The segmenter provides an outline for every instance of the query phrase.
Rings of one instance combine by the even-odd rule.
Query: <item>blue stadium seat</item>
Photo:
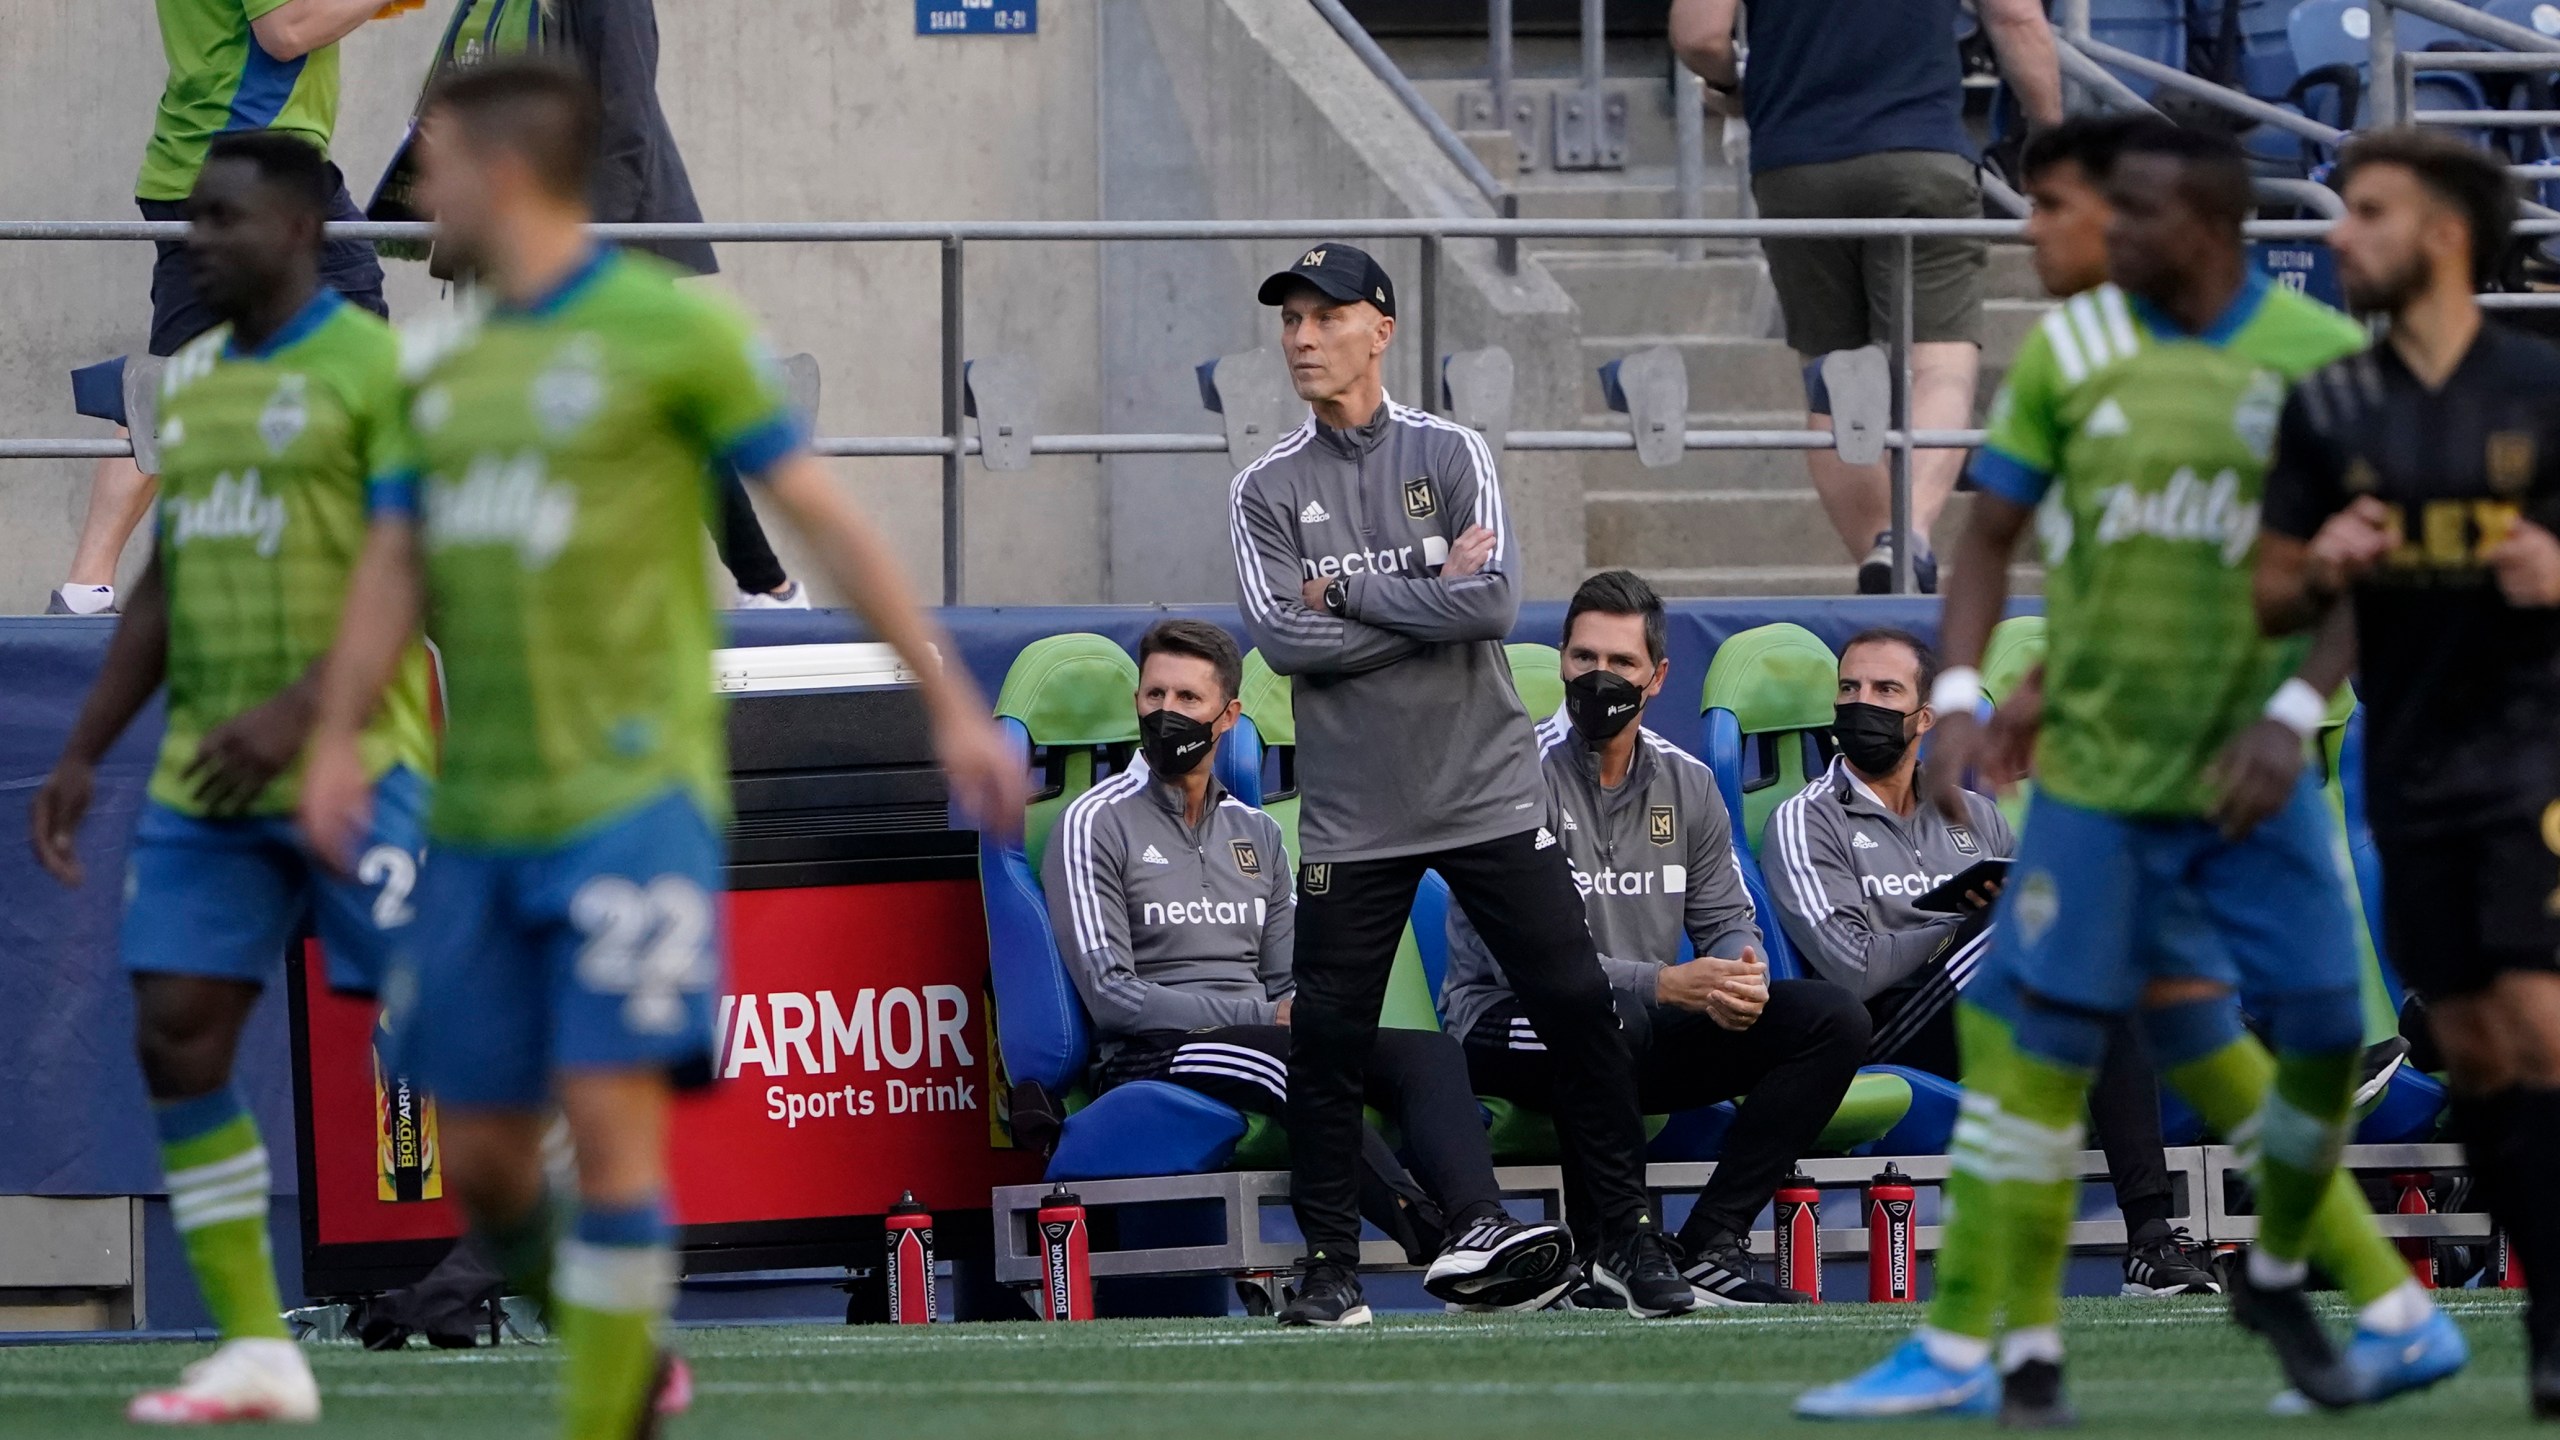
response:
[[[2188,23],[2181,0],[2090,0],[2090,35],[2097,41],[2183,71],[2188,67]],[[2138,94],[2150,97],[2159,88],[2145,77],[2122,71],[2111,71]]]

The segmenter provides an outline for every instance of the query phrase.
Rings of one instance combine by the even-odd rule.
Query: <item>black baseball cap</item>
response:
[[[1343,303],[1368,302],[1390,318],[1396,314],[1393,284],[1382,267],[1366,252],[1347,243],[1323,242],[1305,251],[1295,264],[1268,277],[1259,288],[1258,301],[1268,307],[1282,304],[1294,284],[1307,283],[1332,299]]]

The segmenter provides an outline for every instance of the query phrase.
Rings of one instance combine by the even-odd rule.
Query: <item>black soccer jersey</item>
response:
[[[2266,529],[2304,540],[2357,497],[2371,494],[2388,505],[2398,544],[2354,590],[2361,657],[2358,690],[2366,708],[2368,819],[2377,832],[2416,836],[2537,814],[2560,792],[2560,610],[2512,608],[2481,558],[2520,516],[2560,532],[2560,347],[2490,322],[2440,390],[2426,388],[2387,342],[2314,373],[2295,387],[2285,407],[2263,501]]]

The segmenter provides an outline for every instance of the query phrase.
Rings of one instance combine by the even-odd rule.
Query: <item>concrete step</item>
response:
[[[1809,484],[1788,490],[1634,491],[1586,491],[1586,557],[1592,565],[1674,569],[1754,564],[1783,566],[1846,563],[1840,543]],[[1951,537],[1960,530],[1971,497],[1959,492],[1940,518],[1938,534]]]
[[[1604,93],[1624,97],[1626,112],[1626,161],[1631,166],[1674,164],[1677,156],[1677,126],[1666,65],[1661,71],[1644,75],[1612,75],[1603,82]],[[1580,92],[1579,76],[1515,76],[1512,89],[1514,109],[1526,106],[1535,118],[1532,143],[1523,174],[1529,177],[1612,172],[1553,171],[1556,98]],[[1489,123],[1490,84],[1480,73],[1430,78],[1413,75],[1414,85],[1452,128],[1466,129]],[[1710,114],[1706,128],[1706,152],[1710,165],[1722,164],[1722,121]]]
[[[1638,570],[1660,593],[1671,598],[1729,596],[1832,596],[1854,594],[1855,568],[1842,563],[1821,565],[1750,565]],[[2038,566],[2015,566],[2011,572],[2011,594],[2041,595],[2042,571]]]
[[[1688,263],[1642,252],[1620,251],[1546,258],[1546,268],[1579,306],[1581,333],[1606,335],[1678,331],[1752,338],[1775,310],[1764,265],[1755,258],[1717,257]]]

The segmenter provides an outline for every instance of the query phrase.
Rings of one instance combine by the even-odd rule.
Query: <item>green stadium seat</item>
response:
[[[1833,722],[1837,685],[1837,658],[1813,632],[1789,622],[1746,630],[1727,639],[1716,652],[1702,685],[1702,709],[1731,713],[1742,740],[1740,832],[1755,848],[1771,814],[1784,799],[1802,791],[1825,763],[1818,739]]]

